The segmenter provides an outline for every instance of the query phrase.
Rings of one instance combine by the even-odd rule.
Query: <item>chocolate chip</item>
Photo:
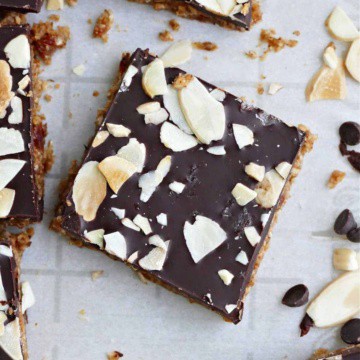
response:
[[[282,304],[283,304],[290,307],[299,307],[307,303],[309,298],[309,292],[308,288],[304,285],[303,284],[299,284],[289,289],[285,294],[282,300]]]
[[[306,335],[310,330],[310,328],[314,326],[314,322],[307,313],[302,320],[300,324],[301,333],[300,335],[301,337]]]
[[[352,230],[347,233],[347,239],[353,242],[358,243],[360,242],[360,227],[359,227]]]
[[[345,235],[349,232],[357,227],[357,225],[352,214],[350,210],[346,209],[340,213],[335,222],[334,226],[334,230],[337,234],[341,235]]]
[[[358,153],[354,154],[353,154],[348,157],[348,160],[353,167],[355,169],[360,172],[360,154]]]
[[[346,343],[355,345],[360,344],[360,319],[356,318],[356,319],[349,320],[349,321],[345,323],[341,329],[341,332],[340,332],[342,340]]]
[[[339,131],[340,136],[342,141],[348,145],[354,146],[360,143],[360,126],[358,123],[354,122],[345,122],[340,126]]]

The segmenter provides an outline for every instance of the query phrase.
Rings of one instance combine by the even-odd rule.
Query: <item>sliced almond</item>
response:
[[[31,81],[29,75],[25,75],[18,83],[18,92],[19,92],[23,95],[25,95],[24,91],[29,85]]]
[[[245,265],[246,266],[249,262],[247,255],[245,251],[241,250],[239,254],[236,256],[235,260],[243,265]]]
[[[85,230],[84,235],[86,239],[87,240],[91,243],[99,246],[100,250],[104,248],[104,238],[105,230],[103,229],[98,229],[89,232]]]
[[[3,283],[1,276],[0,279],[0,313],[3,311],[7,311],[9,307],[8,303],[7,296]]]
[[[139,214],[137,214],[133,220],[134,224],[138,226],[141,229],[145,235],[150,235],[148,234],[152,233],[152,229],[148,218],[143,216]]]
[[[320,327],[327,327],[336,326],[344,323],[358,314],[360,310],[360,275],[359,271],[354,271],[345,273],[330,283],[318,294],[308,307],[306,312],[314,322],[315,326]]]
[[[122,158],[128,161],[134,165],[135,165],[137,173],[138,172],[142,172],[145,163],[146,155],[146,148],[144,144],[143,143],[139,143],[137,139],[133,138],[131,138],[128,144],[119,149],[117,155]]]
[[[237,307],[237,305],[235,304],[227,304],[226,306],[225,304],[225,309],[229,314],[233,312]]]
[[[164,95],[167,91],[167,85],[165,76],[165,72],[164,65],[162,59],[157,58],[153,61],[145,68],[142,79],[142,85],[145,92],[149,97],[153,98],[158,95]]]
[[[109,156],[99,163],[98,167],[100,171],[104,176],[108,184],[115,194],[117,194],[122,186],[131,176],[137,172],[137,168],[134,164],[123,158],[116,155],[114,156]]]
[[[138,73],[138,67],[137,69],[134,65],[130,65],[127,70],[123,78],[122,83],[125,87],[129,87],[131,85],[133,77]],[[120,92],[122,89],[122,85],[119,90]]]
[[[22,312],[23,314],[30,308],[35,304],[35,297],[29,282],[27,281],[26,281],[21,284],[22,302]]]
[[[283,88],[283,85],[282,85],[278,83],[271,83],[269,87],[268,94],[270,95],[274,95]]]
[[[290,163],[286,162],[282,162],[276,166],[275,169],[281,176],[283,179],[287,179],[288,175],[289,175],[292,168],[292,165]]]
[[[8,59],[10,64],[13,68],[17,68],[28,69],[30,66],[31,54],[29,41],[26,35],[22,34],[11,40],[5,47],[4,51]]]
[[[0,114],[4,113],[8,107],[12,98],[15,94],[11,91],[12,89],[13,80],[10,71],[10,67],[8,63],[4,60],[0,60]]]
[[[175,43],[170,46],[161,57],[161,59],[163,62],[165,68],[168,67],[172,67],[180,65],[190,60],[192,53],[192,45],[190,40],[183,40]]]
[[[26,161],[22,160],[12,159],[3,159],[5,160],[0,160],[0,190],[4,189],[6,185],[8,185],[15,177],[20,171],[23,167],[25,165]]]
[[[214,146],[207,149],[207,152],[213,155],[220,156],[226,155],[226,151],[224,146]]]
[[[24,151],[25,151],[24,142],[20,131],[3,127],[4,128],[0,128],[0,156],[1,156],[20,153]]]
[[[253,178],[258,181],[262,181],[264,179],[265,173],[265,167],[252,162],[245,166],[245,170],[246,174],[247,174]]]
[[[338,6],[336,6],[326,21],[326,26],[330,33],[335,39],[343,41],[353,41],[360,35],[357,29],[352,21],[348,16],[343,9]]]
[[[333,253],[333,262],[334,268],[338,270],[351,271],[357,270],[359,269],[359,265],[357,261],[357,255],[355,251],[350,249],[341,248],[339,249],[335,249]]]
[[[257,193],[251,189],[244,185],[240,183],[237,183],[231,193],[233,195],[237,202],[240,206],[244,206],[255,199],[257,195]]]
[[[8,122],[11,124],[18,124],[22,123],[23,119],[23,108],[22,101],[19,97],[15,96],[14,96],[11,101],[10,103],[12,110],[11,114],[9,115]]]
[[[116,256],[117,257],[122,260],[126,259],[127,252],[127,248],[126,241],[123,235],[122,235],[119,231],[104,235],[105,245],[105,251],[112,255]]]
[[[12,359],[18,360],[22,360],[23,358],[21,347],[21,337],[19,320],[18,316],[14,318],[16,319],[6,324],[5,328],[4,333],[0,338],[0,348]]]
[[[338,66],[339,60],[335,50],[336,49],[334,44],[332,43],[330,43],[325,50],[323,56],[323,60],[326,65],[331,68],[334,69]]]
[[[12,209],[15,197],[15,190],[6,188],[5,188],[0,191],[0,219],[3,218],[7,217],[10,213],[11,209]]]
[[[187,150],[192,148],[198,145],[197,140],[192,136],[184,132],[174,125],[169,122],[164,122],[161,128],[160,135],[160,139],[162,143],[165,147],[169,148],[175,152],[179,152]]]
[[[241,149],[246,146],[251,145],[254,143],[254,135],[252,131],[246,126],[238,124],[233,124],[233,130],[235,139],[239,149]]]
[[[271,170],[266,173],[264,179],[256,186],[255,191],[257,193],[256,202],[260,205],[265,208],[270,208],[276,205],[278,201],[284,185],[285,181],[275,170]]]
[[[129,256],[130,257],[126,260],[130,263],[134,263],[137,260],[139,252],[137,251],[135,252]]]
[[[161,106],[159,102],[155,101],[151,102],[149,102],[139,105],[136,109],[138,113],[144,115],[146,114],[155,112],[160,110]]]
[[[145,122],[145,124],[149,124],[158,125],[162,123],[168,119],[169,115],[167,111],[163,108],[159,109],[161,110],[151,113],[145,114],[144,120]]]
[[[185,87],[179,90],[178,93],[180,105],[186,120],[189,126],[201,143],[208,144],[213,141],[222,139],[225,131],[225,113],[224,106],[213,98],[202,83],[198,79],[195,78]]]
[[[58,10],[62,10],[64,7],[64,0],[47,0],[47,10],[54,11]]]
[[[75,75],[79,76],[83,76],[85,71],[85,69],[86,69],[84,64],[80,64],[76,66],[75,66],[72,70]]]
[[[252,246],[255,246],[260,242],[261,238],[256,229],[254,226],[249,226],[251,227],[245,227],[244,230],[245,235],[248,240]]]
[[[261,215],[261,219],[262,227],[265,228],[267,224],[267,223],[269,220],[271,213],[269,212],[270,213],[265,213]]]
[[[167,248],[166,242],[158,235],[154,235],[149,238],[149,244],[160,248],[164,250],[168,249]]]
[[[226,93],[222,90],[215,88],[217,89],[212,90],[210,93],[211,96],[216,100],[220,102],[222,102],[224,101],[226,97]]]
[[[120,209],[113,207],[112,206],[111,210],[120,220],[124,218],[125,217],[125,213],[126,213],[125,209]]]
[[[234,275],[229,271],[225,269],[221,269],[223,270],[219,270],[218,273],[219,276],[224,283],[225,285],[229,286],[231,283],[234,277]]]
[[[184,184],[180,182],[175,181],[169,184],[169,186],[170,190],[178,194],[180,194],[184,191],[185,187],[185,184]]]
[[[140,232],[140,227],[137,226],[131,219],[127,218],[123,218],[121,221],[123,225],[135,231]]]
[[[213,13],[220,15],[225,15],[222,10],[217,0],[198,0],[198,3],[202,5],[205,9]]]
[[[157,216],[156,218],[158,223],[163,226],[167,226],[168,224],[168,222],[167,215],[163,213],[162,213],[158,215]]]
[[[11,246],[4,245],[0,245],[0,254],[4,256],[6,256],[10,258],[13,257],[13,253],[12,248]]]
[[[77,214],[83,216],[85,221],[89,222],[95,219],[99,207],[105,198],[107,190],[106,180],[99,170],[98,167],[99,163],[95,161],[91,161],[86,163],[85,163],[79,171],[75,179],[74,183],[72,196]]]
[[[161,271],[163,268],[167,255],[168,248],[169,244],[169,241],[165,241],[167,242],[164,242],[165,248],[165,250],[163,246],[159,247],[157,246],[149,252],[146,256],[139,260],[138,264],[142,268],[149,271]]]
[[[99,131],[96,135],[93,141],[92,146],[94,148],[100,145],[105,142],[109,135],[109,132],[105,130],[106,131]]]
[[[225,241],[227,237],[225,232],[220,226],[220,225],[211,219],[200,215],[197,215],[194,224],[185,221],[184,229],[183,229],[185,240],[191,256],[195,263],[197,263],[202,259],[221,245]]]
[[[127,137],[130,135],[131,131],[131,130],[126,127],[122,125],[116,124],[108,123],[106,124],[108,131],[112,136],[121,138],[122,137]]]
[[[349,49],[346,59],[346,67],[349,72],[354,79],[359,82],[360,82],[360,37],[356,39],[355,39]]]

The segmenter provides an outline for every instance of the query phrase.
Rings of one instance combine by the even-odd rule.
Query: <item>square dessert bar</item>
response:
[[[38,63],[32,60],[31,49],[29,39],[30,30],[29,26],[6,26],[0,27],[0,225],[6,222],[13,225],[22,226],[42,219],[43,207],[43,185],[45,169],[45,160],[46,152],[44,145],[46,130],[42,117],[37,113],[39,109],[38,100],[39,86],[37,78],[38,70]]]
[[[0,0],[0,10],[15,11],[24,13],[33,12],[40,12],[43,2],[43,0]]]
[[[253,276],[266,247],[277,213],[287,198],[290,185],[299,170],[303,154],[312,147],[312,139],[310,133],[288,125],[259,109],[246,104],[236,97],[170,65],[172,56],[164,55],[162,60],[138,49],[121,68],[125,73],[113,88],[113,94],[103,120],[87,150],[79,170],[73,170],[63,190],[62,201],[52,227],[83,244],[102,250],[113,258],[122,260],[151,280],[210,308],[234,323],[240,322],[244,298],[253,281]]]
[[[228,29],[244,31],[250,29],[251,25],[257,22],[261,19],[261,13],[258,1],[256,0],[199,0],[129,0],[134,2],[151,5],[156,10],[169,10],[182,17],[219,25]]]

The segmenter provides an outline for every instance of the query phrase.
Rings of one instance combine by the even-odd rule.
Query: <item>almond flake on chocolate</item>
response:
[[[30,49],[30,45],[27,37],[23,33],[12,40],[5,46],[4,51],[8,59],[10,64],[13,68],[17,68],[28,69],[30,66],[31,54]]]
[[[227,304],[226,306],[225,304],[225,309],[229,314],[233,312],[237,307],[237,305],[235,304]]]
[[[104,238],[105,230],[103,229],[97,229],[89,232],[86,230],[84,231],[84,235],[86,239],[87,240],[91,243],[99,246],[100,250],[104,248]]]
[[[265,228],[270,217],[270,213],[265,213],[261,215],[261,217],[262,227]]]
[[[283,88],[283,85],[282,85],[278,83],[271,83],[269,87],[268,94],[270,95],[274,95]]]
[[[225,269],[221,269],[223,270],[219,270],[218,273],[219,276],[226,286],[229,286],[231,283],[234,277],[234,275],[232,273]]]
[[[115,137],[119,137],[119,138],[123,137],[127,137],[130,135],[131,131],[131,130],[126,127],[122,125],[116,124],[107,123],[106,125],[109,133]]]
[[[31,81],[29,75],[25,75],[18,83],[18,91],[20,94],[25,96],[26,95],[24,91],[29,85]]]
[[[117,194],[122,186],[131,176],[137,172],[137,168],[134,164],[123,158],[116,155],[114,156],[110,156],[106,158],[99,163],[98,168],[105,178],[108,184],[115,194]]]
[[[264,179],[256,186],[255,191],[257,193],[256,202],[260,205],[265,208],[270,208],[276,205],[277,203],[285,183],[285,180],[279,175],[277,171],[271,170],[266,173]]]
[[[338,65],[339,61],[339,59],[335,51],[335,45],[332,43],[330,43],[325,50],[323,54],[323,60],[326,65],[331,68],[335,70]]]
[[[23,358],[21,347],[21,337],[19,319],[17,316],[16,318],[5,326],[4,334],[0,338],[0,348],[11,358],[15,360],[22,360]]]
[[[265,167],[252,162],[245,166],[245,172],[251,177],[258,181],[262,181],[264,179],[265,173]]]
[[[7,109],[14,94],[11,90],[12,90],[12,86],[13,80],[11,75],[10,68],[9,64],[4,60],[0,60],[0,114],[1,114],[5,113],[6,109]]]
[[[119,231],[104,235],[105,245],[105,251],[112,255],[116,256],[117,257],[122,260],[126,259],[127,252],[127,248],[126,241],[123,235],[122,235]]]
[[[246,146],[251,145],[254,143],[254,135],[252,131],[246,126],[238,124],[233,124],[233,130],[235,139],[239,149],[241,149]]]
[[[195,220],[194,225],[187,221],[184,226],[183,230],[187,246],[189,250],[191,256],[195,263],[197,263],[202,259],[221,245],[225,241],[227,237],[225,231],[221,228],[219,224],[212,220],[204,216],[198,215]]]
[[[287,178],[290,173],[292,166],[290,163],[286,162],[282,162],[276,166],[275,169],[280,175],[283,179],[287,179]]]
[[[130,65],[127,70],[123,78],[122,83],[125,87],[129,87],[131,84],[133,77],[138,73],[138,69],[135,66],[131,65]],[[119,93],[122,89],[122,85],[119,90]]]
[[[146,155],[146,148],[144,144],[143,143],[139,143],[137,139],[133,138],[131,138],[128,143],[128,144],[119,149],[117,155],[122,158],[128,161],[134,165],[135,165],[137,173],[138,172],[142,172],[145,163]]]
[[[142,216],[141,214],[137,214],[133,220],[134,224],[138,226],[143,232],[146,235],[150,234],[152,231],[152,229],[149,221],[147,217]]]
[[[231,193],[236,200],[237,202],[240,206],[244,206],[255,199],[257,195],[257,193],[251,189],[244,185],[240,183],[237,183]]]
[[[18,124],[22,123],[23,119],[23,108],[22,101],[19,97],[15,96],[14,96],[11,101],[10,103],[12,110],[12,111],[8,118],[8,122],[11,124]]]
[[[121,209],[113,207],[112,206],[111,210],[120,220],[124,218],[125,216],[125,209]]]
[[[169,184],[169,186],[170,190],[178,194],[181,194],[184,190],[186,185],[180,182],[175,181]]]
[[[161,128],[160,135],[160,139],[164,146],[171,149],[175,152],[179,152],[187,150],[192,148],[198,145],[197,140],[192,136],[187,134],[181,130],[176,126],[169,122],[164,122]]]
[[[29,282],[27,281],[26,281],[21,284],[22,302],[22,312],[23,314],[30,308],[35,304],[35,297]]]
[[[139,260],[138,264],[142,268],[146,270],[153,271],[158,271],[162,270],[166,259],[168,248],[170,241],[164,242],[159,236],[155,235],[149,239],[149,244],[157,246],[149,252],[146,256]]]
[[[168,222],[167,215],[163,213],[162,213],[158,215],[157,216],[156,218],[158,223],[163,226],[167,226],[168,224]]]
[[[4,334],[5,328],[5,322],[7,321],[7,317],[3,311],[0,311],[0,337]]]
[[[359,271],[355,271],[351,272],[348,272],[340,276],[326,286],[315,298],[310,304],[307,309],[306,312],[317,327],[329,327],[339,325],[344,323],[358,314],[360,310],[360,276]]]
[[[75,210],[77,214],[83,216],[85,221],[89,222],[95,219],[99,207],[105,198],[107,190],[107,185],[106,180],[99,170],[98,167],[99,163],[95,161],[91,161],[86,163],[85,163],[79,171],[74,182],[72,198],[75,206]]]
[[[352,271],[357,270],[359,269],[359,265],[357,261],[357,255],[355,251],[351,249],[341,248],[339,249],[335,249],[333,253],[333,264],[335,269],[339,270],[348,271]]]
[[[207,152],[213,155],[221,156],[226,155],[226,151],[224,146],[214,146],[207,149]]]
[[[245,266],[249,263],[249,261],[247,255],[245,251],[241,250],[239,254],[236,256],[235,260]]]
[[[225,131],[225,112],[223,104],[213,98],[205,87],[197,78],[193,78],[187,86],[178,91],[179,101],[182,111],[189,126],[200,142],[207,144],[213,141],[222,139]]]
[[[15,190],[6,188],[5,188],[0,191],[0,219],[3,218],[7,217],[9,215],[13,205],[15,197]]]
[[[132,253],[127,260],[129,263],[134,263],[134,261],[136,261],[138,257],[138,253],[140,252],[137,251],[133,253]]]
[[[149,244],[160,248],[164,250],[168,249],[167,248],[167,246],[163,239],[158,235],[154,235],[150,237],[148,243],[149,241]]]
[[[335,39],[343,41],[352,41],[359,37],[359,32],[356,27],[352,21],[342,8],[336,6],[326,21],[326,26],[330,33]]]
[[[5,245],[0,245],[0,254],[4,256],[6,256],[10,258],[13,257],[13,253],[12,248]]]
[[[1,156],[20,153],[24,151],[25,151],[24,142],[20,131],[3,127],[4,128],[0,128],[0,156]]]
[[[257,245],[260,242],[261,238],[256,229],[254,226],[249,226],[251,227],[245,227],[244,230],[245,235],[248,240],[253,247]]]
[[[93,141],[92,146],[94,148],[100,145],[105,142],[109,135],[109,132],[105,130],[106,131],[99,131],[96,135]]]
[[[216,0],[199,0],[198,3],[204,7],[207,10],[213,13],[220,15],[226,15],[226,13],[224,13],[218,1]]]
[[[149,124],[158,125],[162,123],[168,119],[169,117],[169,115],[167,111],[163,108],[159,109],[161,110],[151,113],[145,114],[144,118],[145,124]]]
[[[220,102],[222,102],[224,101],[226,97],[226,93],[224,91],[217,88],[210,92],[210,95],[216,100]]]
[[[172,85],[168,85],[168,91],[163,97],[164,106],[170,115],[170,120],[176,125],[183,131],[188,134],[192,135],[193,133],[186,121],[182,111],[179,103],[178,92]]]
[[[131,219],[127,218],[123,218],[121,221],[123,225],[135,231],[140,232],[140,227],[137,226]]]
[[[138,113],[144,115],[150,113],[156,112],[160,110],[161,108],[161,106],[159,102],[157,101],[153,101],[151,102],[147,102],[138,106],[136,109]]]
[[[350,47],[350,48],[347,55],[345,64],[347,69],[350,74],[356,81],[360,82],[360,65],[359,67],[360,61],[360,37],[356,39],[355,39]]]
[[[175,43],[170,46],[161,57],[160,57],[163,62],[165,68],[168,67],[172,67],[180,65],[190,60],[192,53],[192,45],[190,40],[183,40]]]
[[[149,97],[153,98],[158,95],[164,95],[167,91],[167,85],[165,76],[165,72],[164,65],[161,59],[157,58],[148,64],[144,71],[142,78],[142,85],[145,92]]]
[[[3,283],[1,276],[0,278],[0,310],[3,311],[7,311],[9,307],[8,303],[7,298],[6,292]]]
[[[15,159],[3,159],[5,160],[0,160],[0,190],[4,189],[6,185],[8,185],[15,177],[20,171],[23,167],[27,161]]]

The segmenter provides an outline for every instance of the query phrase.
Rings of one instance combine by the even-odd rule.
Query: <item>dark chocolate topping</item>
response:
[[[355,347],[351,347],[338,350],[330,353],[325,357],[324,357],[319,360],[340,360],[338,359],[345,360],[359,360],[360,358],[360,346],[353,346]]]
[[[295,127],[290,127],[274,117],[257,108],[246,105],[231,94],[227,94],[223,104],[225,108],[227,126],[223,139],[207,146],[202,144],[184,152],[173,152],[160,142],[160,126],[145,124],[144,119],[135,109],[140,105],[151,100],[144,92],[141,84],[142,74],[141,68],[155,59],[142,50],[136,50],[129,62],[138,69],[129,88],[122,88],[115,98],[99,130],[106,129],[106,123],[121,124],[131,129],[131,137],[145,144],[147,153],[143,174],[156,168],[160,160],[167,155],[172,155],[172,163],[170,171],[147,203],[141,202],[138,182],[140,174],[133,175],[123,186],[116,197],[111,197],[112,191],[108,188],[107,196],[98,210],[96,219],[88,223],[76,214],[74,206],[65,206],[62,227],[75,237],[85,240],[83,235],[85,230],[105,229],[105,234],[120,231],[127,241],[127,256],[139,250],[139,260],[151,250],[147,243],[148,237],[123,226],[120,221],[110,209],[113,207],[126,209],[126,217],[133,219],[138,213],[152,220],[151,225],[154,234],[158,234],[165,240],[171,240],[164,267],[161,271],[151,271],[152,275],[173,286],[189,296],[209,306],[205,294],[211,294],[212,302],[210,306],[218,311],[235,323],[239,322],[239,308],[228,314],[225,310],[226,304],[240,304],[254,267],[257,255],[267,234],[276,206],[271,209],[265,209],[252,202],[243,207],[239,206],[231,194],[234,185],[239,182],[251,188],[255,187],[257,182],[244,173],[244,166],[250,162],[257,162],[269,171],[280,163],[285,161],[292,164],[298,153],[305,135]],[[183,226],[186,221],[193,223],[196,216],[200,214],[212,219],[222,227],[227,235],[227,240],[215,250],[196,264],[191,257],[183,236]],[[108,156],[115,155],[120,148],[128,143],[129,139],[109,136],[103,144],[86,152],[84,162],[92,161],[101,161]],[[246,125],[254,132],[255,144],[239,150],[234,138],[232,128],[233,123]],[[244,235],[244,226],[254,226],[261,235],[261,243],[253,247]],[[235,276],[230,286],[226,286],[217,274],[220,269],[227,269]],[[225,156],[213,156],[205,150],[213,145],[225,145],[227,153]],[[169,190],[169,184],[176,180],[187,185],[180,195]],[[176,68],[166,68],[166,78],[169,85],[181,71]],[[244,249],[249,259],[249,265],[244,265],[234,260],[240,251]],[[161,212],[168,215],[168,226],[162,227],[155,219]],[[263,230],[261,215],[270,213],[270,218]],[[216,87],[201,81],[210,90]],[[160,95],[153,100],[163,103]],[[72,191],[67,198],[72,205]],[[133,265],[139,267],[136,260]]]
[[[39,12],[43,3],[43,0],[0,0],[0,10],[2,9],[16,11],[25,13],[30,12]]]

